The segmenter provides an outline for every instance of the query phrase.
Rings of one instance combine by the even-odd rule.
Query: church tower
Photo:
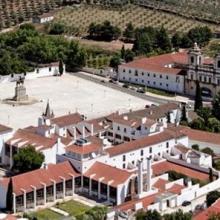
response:
[[[53,118],[54,118],[54,114],[50,107],[49,100],[48,100],[45,112],[43,113],[41,117],[39,117],[38,122],[38,124],[39,126],[44,125],[50,125],[50,119]]]
[[[192,66],[198,66],[203,64],[203,56],[201,50],[197,44],[198,43],[194,43],[194,47],[193,48],[189,50],[188,55],[188,64]]]

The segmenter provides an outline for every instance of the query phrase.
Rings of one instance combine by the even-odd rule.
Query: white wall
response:
[[[135,73],[136,69],[126,67],[122,65],[120,66],[119,67],[119,79],[120,81],[134,83],[147,86],[175,92],[180,93],[184,93],[184,76],[172,74],[164,73],[163,74],[156,72],[148,71],[141,69],[137,69],[137,74]]]
[[[7,197],[6,199],[7,195],[7,189],[1,185],[0,186],[0,209],[2,209],[6,208],[6,207]]]
[[[2,163],[5,163],[5,159],[4,161],[5,155],[5,151],[4,144],[7,140],[11,138],[13,134],[13,131],[8,131],[10,132],[6,132],[0,133],[0,155]]]

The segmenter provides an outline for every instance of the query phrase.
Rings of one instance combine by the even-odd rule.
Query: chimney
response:
[[[76,135],[77,137],[76,132],[76,127],[73,127],[73,131],[74,139],[75,141],[77,139]]]
[[[94,134],[94,126],[95,125],[91,124],[91,136],[95,135]]]
[[[144,162],[140,161],[138,163],[138,195],[141,195],[143,192],[143,163]]]
[[[147,158],[147,191],[150,191],[152,188],[152,178],[151,180],[152,176],[151,161],[151,157]]]
[[[141,119],[142,123],[142,124],[146,123],[147,118],[145,117]]]
[[[83,124],[82,131],[82,137],[84,140],[85,136],[85,126]]]

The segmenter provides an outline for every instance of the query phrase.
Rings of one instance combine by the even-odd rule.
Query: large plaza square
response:
[[[25,86],[27,90],[27,94],[31,97],[35,98],[40,101],[31,105],[26,105],[14,106],[0,103],[0,123],[10,126],[16,129],[32,125],[37,125],[37,119],[44,112],[48,99],[52,108],[56,117],[58,116],[77,111],[89,118],[93,118],[98,116],[102,116],[116,111],[123,112],[133,109],[143,108],[147,104],[151,104],[151,103],[118,91],[109,88],[103,85],[100,85],[68,74],[61,77],[48,77],[29,80],[25,80]],[[9,83],[4,83],[0,84],[0,100],[14,96],[15,82],[11,82]]]

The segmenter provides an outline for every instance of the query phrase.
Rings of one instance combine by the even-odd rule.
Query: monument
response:
[[[25,78],[20,76],[19,80],[16,83],[15,91],[15,95],[13,99],[13,100],[18,102],[27,101],[28,99],[28,95],[26,93],[26,89],[24,85],[24,80]]]

